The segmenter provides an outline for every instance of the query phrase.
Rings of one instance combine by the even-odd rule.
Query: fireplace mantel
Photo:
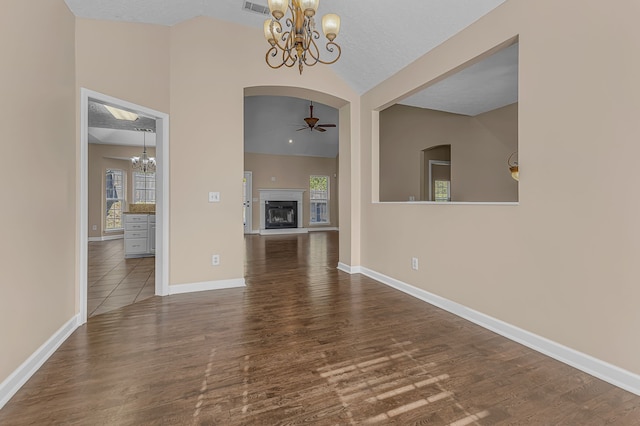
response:
[[[304,189],[259,189],[260,203],[260,234],[287,233],[295,233],[308,232],[308,230],[303,227],[304,220],[303,209],[303,195],[306,190]],[[280,230],[269,230],[265,229],[265,201],[297,201],[297,206],[298,228],[288,228]]]

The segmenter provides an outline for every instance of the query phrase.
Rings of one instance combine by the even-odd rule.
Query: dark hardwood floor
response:
[[[427,304],[360,275],[351,276],[337,270],[337,232],[318,232],[307,235],[247,236],[246,288],[152,298],[94,317],[76,331],[0,412],[0,425],[52,424],[91,425],[207,425],[382,424],[485,425],[508,424],[557,425],[640,425],[640,398]]]

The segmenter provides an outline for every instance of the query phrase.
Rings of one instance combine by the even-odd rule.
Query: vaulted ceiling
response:
[[[341,46],[343,53],[339,61],[331,66],[357,93],[364,93],[498,6],[506,0],[406,0],[395,2],[379,0],[321,0],[318,15],[332,12],[340,15],[342,22],[341,32],[336,40]],[[404,104],[468,115],[473,115],[506,105],[517,101],[518,50],[515,45],[401,102]],[[170,26],[198,16],[207,16],[260,29],[267,16],[246,10],[267,8],[267,0],[253,0],[254,7],[243,0],[65,0],[72,12],[79,17],[108,20],[149,23]],[[299,103],[306,100],[292,102],[283,115],[291,118],[301,110]],[[258,37],[255,43],[262,43],[267,51],[268,44],[262,37]],[[320,137],[312,132],[298,132],[310,134],[298,136]],[[278,70],[284,72],[297,70]]]

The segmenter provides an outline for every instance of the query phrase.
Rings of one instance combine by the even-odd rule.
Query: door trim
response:
[[[157,223],[156,236],[155,279],[155,294],[161,296],[169,295],[169,146],[169,115],[152,109],[84,88],[80,88],[80,158],[79,171],[80,181],[78,211],[78,275],[77,297],[80,325],[87,322],[87,304],[88,282],[87,278],[88,266],[88,110],[89,98],[121,106],[125,108],[137,111],[156,120],[156,159],[158,167],[156,174],[156,219]]]

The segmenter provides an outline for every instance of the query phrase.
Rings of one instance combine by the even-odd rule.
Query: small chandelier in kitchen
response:
[[[134,130],[143,132],[143,151],[142,156],[135,156],[131,158],[132,164],[132,170],[145,173],[151,173],[156,171],[156,161],[154,157],[148,157],[146,150],[146,132],[152,132],[152,129],[137,128]]]
[[[319,0],[268,0],[269,8],[273,18],[264,21],[264,34],[271,47],[267,52],[265,59],[270,67],[276,69],[284,65],[290,68],[297,64],[301,75],[304,65],[312,66],[318,63],[325,64],[334,64],[341,56],[341,47],[334,42],[340,30],[340,17],[335,14],[325,14],[322,19],[322,27],[324,34],[328,41],[325,47],[332,57],[327,61],[320,59],[320,51],[316,42],[321,37],[316,29],[314,17],[319,4]],[[286,26],[289,30],[284,31],[281,20],[286,14],[288,8],[291,15],[284,20]]]

